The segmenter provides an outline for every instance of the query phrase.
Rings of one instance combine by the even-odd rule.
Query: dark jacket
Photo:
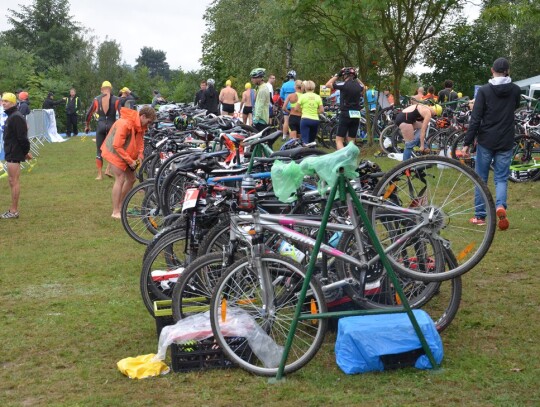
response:
[[[29,104],[27,100],[23,100],[19,102],[18,109],[20,113],[24,116],[26,116],[31,113],[30,112]]]
[[[130,94],[125,97],[120,97],[120,107],[126,107],[131,109],[135,109],[136,99]]]
[[[23,115],[18,111],[17,106],[13,106],[13,107],[5,111],[8,116],[5,122],[4,129],[4,148],[6,161],[24,161],[26,156],[30,150],[30,143],[28,137],[28,128],[27,123]]]
[[[81,106],[80,100],[79,100],[78,96],[73,97],[72,99],[70,95],[66,101],[66,114],[70,115],[71,114],[77,114]]]
[[[65,102],[62,99],[56,100],[54,100],[48,97],[44,100],[42,107],[42,109],[55,109],[53,108]]]
[[[209,86],[202,95],[201,100],[199,104],[200,108],[207,110],[207,114],[213,113],[214,114],[219,114],[218,108],[219,104],[219,96],[217,92],[213,86]]]
[[[197,108],[198,107],[202,98],[202,96],[204,92],[205,91],[201,89],[196,93],[195,97],[194,104]]]
[[[515,130],[514,125],[514,110],[520,106],[520,89],[515,83],[508,83],[496,85],[490,83],[480,87],[477,93],[468,130],[464,142],[465,147],[471,145],[476,137],[481,146],[488,149],[498,151],[507,151],[513,148]]]

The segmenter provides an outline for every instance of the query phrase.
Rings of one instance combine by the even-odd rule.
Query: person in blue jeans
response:
[[[496,212],[499,230],[506,230],[510,226],[506,211],[507,207],[507,182],[513,153],[514,137],[514,110],[520,106],[520,88],[512,82],[509,73],[510,64],[506,58],[499,58],[494,61],[491,71],[493,77],[488,83],[479,88],[476,96],[469,126],[461,153],[465,155],[469,153],[469,149],[476,139],[476,155],[475,170],[487,184],[490,166],[493,161],[496,198]],[[475,216],[469,220],[471,224],[482,226],[486,224],[486,214],[485,205],[480,197],[480,193],[476,190],[475,199]]]

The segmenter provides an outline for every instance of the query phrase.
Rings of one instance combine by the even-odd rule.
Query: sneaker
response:
[[[11,212],[8,210],[0,216],[1,219],[15,219],[19,217],[19,212]]]
[[[498,219],[498,226],[500,230],[504,230],[508,229],[509,225],[509,223],[506,212],[505,207],[499,206],[496,211],[496,215]]]
[[[287,140],[288,136],[289,135],[283,134],[282,137],[282,141],[283,141]]]
[[[469,222],[474,225],[482,226],[486,225],[486,223],[485,219],[476,217],[474,217],[470,219]]]

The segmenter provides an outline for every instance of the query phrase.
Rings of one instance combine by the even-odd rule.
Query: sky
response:
[[[121,46],[123,61],[133,67],[142,47],[146,46],[166,52],[167,61],[172,69],[194,70],[200,68],[199,60],[202,54],[201,47],[201,38],[205,29],[203,17],[205,10],[212,0],[70,0],[70,13],[80,25],[93,30],[93,34],[98,37],[98,41],[102,43],[106,38],[117,41]],[[0,0],[0,32],[12,27],[7,24],[7,9],[20,10],[19,4],[29,4],[30,0]]]
[[[106,39],[114,40],[121,45],[123,61],[134,67],[141,48],[145,46],[164,51],[170,68],[175,69],[181,68],[186,71],[200,69],[201,47],[201,38],[205,31],[204,12],[213,0],[70,0],[70,13],[82,26],[91,29],[100,43]],[[7,9],[20,10],[19,4],[31,2],[27,0],[0,0],[0,31],[11,28],[7,24]],[[470,22],[478,16],[478,7],[468,3],[464,11]],[[419,64],[410,69],[416,73],[428,72],[430,68]]]

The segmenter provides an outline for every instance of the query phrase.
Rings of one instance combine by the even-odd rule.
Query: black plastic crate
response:
[[[171,316],[155,316],[156,331],[158,339],[162,330],[165,326],[171,325],[175,323],[173,317]]]
[[[233,363],[229,361],[213,337],[200,341],[194,341],[183,345],[172,344],[171,348],[172,371],[176,372],[187,372],[197,370],[220,369],[236,367]],[[250,358],[252,353],[245,338],[241,337],[232,337],[227,339],[228,344],[234,349],[244,353],[246,361]]]

